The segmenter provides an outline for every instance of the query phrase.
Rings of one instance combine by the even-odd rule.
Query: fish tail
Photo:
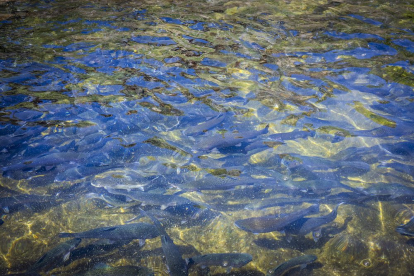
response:
[[[59,235],[57,235],[61,238],[74,237],[76,237],[76,234],[74,233],[59,233]]]
[[[189,268],[196,263],[194,261],[192,258],[188,258],[187,260],[186,258],[186,262],[188,267]]]

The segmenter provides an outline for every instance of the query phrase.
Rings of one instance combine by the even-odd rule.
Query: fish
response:
[[[238,268],[243,266],[251,262],[253,258],[251,254],[245,253],[217,253],[213,254],[208,254],[197,256],[192,257],[188,259],[188,266],[194,265],[207,266],[217,266],[228,267],[229,272],[233,267]]]
[[[107,188],[107,191],[113,194],[124,195],[134,200],[141,202],[141,205],[161,206],[162,211],[168,207],[183,205],[194,205],[196,204],[186,198],[181,197],[176,195],[166,195],[150,193],[138,191],[131,191],[115,189]]]
[[[31,195],[29,194],[22,194],[13,196],[9,197],[6,197],[0,198],[0,206],[1,212],[6,213],[12,213],[13,211],[17,211],[25,208],[29,208],[33,205],[34,207],[43,203],[54,203],[56,202],[56,198],[52,196]]]
[[[88,258],[95,258],[99,256],[120,248],[125,245],[126,245],[132,241],[132,239],[115,240],[100,239],[92,243],[85,245],[87,246],[77,248],[71,252],[70,258],[65,262],[65,266],[79,259]]]
[[[116,195],[101,193],[102,194],[94,193],[90,193],[85,196],[85,198],[90,199],[99,199],[107,203],[109,206],[114,207],[120,207],[127,208],[133,206],[139,205],[140,203],[136,201],[130,200],[131,201],[122,200],[115,196]]]
[[[75,275],[78,276],[103,276],[101,275],[110,276],[152,276],[154,275],[153,271],[145,267],[133,266],[116,266],[116,267],[105,265],[107,264],[97,264],[91,269],[83,273],[77,274]]]
[[[150,239],[160,236],[155,226],[151,224],[145,223],[135,223],[133,224],[120,225],[105,227],[101,227],[82,232],[74,233],[70,233],[62,232],[64,233],[59,233],[59,237],[62,238],[71,237],[78,238],[109,239],[114,240],[137,239],[141,240]]]
[[[4,214],[11,215],[11,214],[25,210],[30,210],[34,212],[40,212],[65,202],[65,199],[52,196],[31,195],[27,194],[23,194],[10,197],[0,198],[0,217]]]
[[[349,186],[342,183],[336,180],[331,180],[319,179],[317,180],[293,181],[287,181],[279,184],[279,186],[275,189],[282,190],[289,190],[293,192],[310,193],[319,193],[328,192],[332,190],[330,189],[336,188],[340,188],[361,194],[360,190]]]
[[[260,210],[276,206],[293,205],[297,205],[305,203],[318,203],[322,200],[321,199],[309,198],[286,198],[279,197],[277,198],[269,198],[263,199],[259,201],[252,202],[248,204],[244,207],[244,209],[249,210]]]
[[[397,183],[380,183],[376,184],[373,184],[369,187],[364,189],[360,187],[359,191],[366,195],[373,196],[388,196],[392,199],[394,199],[402,197],[414,197],[414,188],[410,187]]]
[[[117,189],[124,189],[128,190],[135,189],[140,189],[141,191],[148,190],[152,183],[156,184],[157,182],[153,178],[149,177],[145,177],[131,169],[114,169],[105,172],[101,174],[95,176],[93,180],[91,181],[91,185],[95,187],[99,187]]]
[[[278,214],[274,215],[270,215],[262,217],[255,217],[236,221],[235,224],[237,227],[245,231],[255,233],[264,233],[276,231],[282,231],[284,227],[285,227],[293,222],[302,218],[305,216],[319,211],[319,204],[314,204],[307,208],[296,211],[288,214],[284,214],[279,216]]]
[[[304,139],[310,137],[315,137],[316,133],[316,131],[305,131],[295,130],[295,131],[284,133],[280,133],[269,135],[269,137],[267,138],[278,141],[283,141],[300,139]]]
[[[175,245],[173,241],[167,233],[161,224],[156,218],[151,215],[140,209],[141,213],[145,215],[151,219],[158,230],[161,237],[161,240],[163,252],[166,258],[167,265],[169,270],[169,275],[174,276],[184,276],[188,275],[188,266],[187,262],[183,259],[182,255],[177,245]]]
[[[179,185],[178,185],[180,189],[193,191],[212,190],[229,190],[234,188],[237,186],[242,186],[253,185],[257,180],[250,178],[245,177],[243,178],[234,178],[226,177],[224,178],[212,176],[210,177],[205,177],[201,179],[192,181],[185,182]]]
[[[69,259],[71,251],[72,251],[80,244],[81,240],[80,238],[75,238],[61,243],[49,251],[45,254],[24,273],[27,274],[36,273],[42,271],[48,271],[59,266]]]
[[[32,159],[26,160],[21,163],[16,163],[9,166],[3,167],[3,173],[10,171],[12,171],[33,168],[43,166],[53,166],[58,165],[64,163],[75,162],[79,162],[81,163],[86,160],[90,155],[85,153],[67,152],[55,152],[51,153],[44,154]]]
[[[183,134],[187,136],[197,136],[204,133],[208,130],[212,129],[221,123],[225,118],[225,114],[219,114],[219,115],[207,121],[194,126],[189,127],[183,131]]]
[[[412,217],[408,223],[404,224],[401,225],[396,228],[396,231],[402,235],[410,236],[414,236],[414,217]]]
[[[338,207],[344,203],[342,202],[337,205],[332,212],[324,216],[307,218],[304,218],[304,223],[299,226],[298,228],[293,225],[287,226],[285,230],[286,233],[293,234],[301,235],[303,236],[311,232],[313,232],[313,237],[316,243],[318,241],[321,236],[321,226],[329,223],[336,219]],[[295,224],[295,221],[294,223],[291,224]]]
[[[297,266],[299,266],[303,269],[306,265],[314,262],[317,260],[317,256],[313,255],[304,255],[294,258],[293,258],[281,264],[274,269],[273,268],[272,272],[268,273],[267,276],[280,276],[284,274],[289,270]]]
[[[211,150],[215,148],[220,149],[236,146],[241,143],[247,141],[252,140],[263,134],[268,133],[269,124],[264,129],[257,131],[252,131],[240,133],[227,132],[222,135],[220,134],[205,138],[198,144],[200,145],[199,150],[203,151],[207,151]]]

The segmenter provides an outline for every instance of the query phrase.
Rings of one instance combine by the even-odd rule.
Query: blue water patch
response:
[[[331,31],[325,31],[324,34],[337,38],[342,39],[348,40],[353,39],[374,39],[383,40],[385,39],[380,36],[371,34],[361,33],[356,33],[350,34],[341,32]]]
[[[225,50],[221,50],[220,52],[224,54],[234,55],[238,57],[249,59],[253,59],[253,57],[249,55],[244,54],[236,52],[232,52]]]
[[[145,19],[145,15],[147,11],[146,9],[140,9],[142,10],[138,10],[131,13],[132,17],[138,20],[143,20]]]
[[[201,62],[201,64],[206,66],[221,67],[226,67],[227,65],[226,63],[216,60],[215,60],[208,58],[204,58]]]
[[[28,121],[35,120],[39,118],[43,115],[43,112],[27,109],[20,109],[14,112],[13,113],[13,117],[17,118],[24,121]]]
[[[70,65],[66,65],[63,67],[75,73],[85,74],[86,72],[87,71],[83,69],[75,66]]]
[[[278,70],[279,67],[277,66],[279,65],[266,63],[262,65],[270,69],[275,71]]]
[[[396,39],[391,41],[393,42],[393,43],[400,46],[404,47],[407,51],[414,52],[414,42],[408,39]]]
[[[332,62],[342,60],[342,56],[351,56],[358,59],[369,59],[375,56],[382,55],[395,55],[399,52],[393,48],[387,45],[379,43],[375,43],[368,43],[368,48],[360,47],[350,50],[335,50],[323,53],[311,53],[305,52],[289,53],[285,53],[271,54],[275,57],[284,56],[292,56],[299,57],[307,54],[306,62],[309,63]]]
[[[16,104],[18,104],[22,102],[28,102],[30,99],[30,97],[26,95],[24,95],[18,94],[20,95],[16,95],[4,96],[0,97],[0,106],[1,108],[15,105]]]
[[[189,28],[195,30],[204,31],[204,25],[207,23],[203,22],[197,22],[197,23],[191,26],[189,26]]]
[[[296,36],[300,33],[299,32],[295,30],[291,30],[288,32],[292,35],[290,36]]]
[[[370,24],[377,26],[379,26],[383,25],[383,23],[372,19],[361,16],[362,15],[349,14],[349,16],[355,18],[364,22]]]
[[[0,83],[0,92],[4,92],[8,91],[12,89],[11,87],[4,83]]]
[[[113,28],[117,28],[116,27],[112,25],[113,21],[94,20],[86,20],[82,23],[88,25],[92,25],[94,24],[101,27]]]
[[[178,91],[174,88],[170,88],[166,90],[174,90],[175,93],[171,94],[158,93],[158,92],[155,93],[159,99],[160,98],[163,102],[170,104],[180,104],[185,103],[188,101],[186,97],[180,92]]]
[[[258,44],[254,42],[251,42],[240,39],[242,45],[248,48],[258,50],[265,50],[265,48],[264,48]]]
[[[58,70],[49,72],[44,74],[40,77],[27,82],[27,84],[31,85],[30,90],[35,92],[52,91],[58,91],[63,90],[68,83],[77,83],[80,81],[72,75],[61,70]]]
[[[187,35],[182,35],[182,37],[190,41],[191,42],[197,42],[205,44],[210,44],[210,42],[206,40],[192,37]]]
[[[58,45],[50,45],[44,44],[46,45],[41,45],[45,48],[50,48],[55,49],[64,48],[64,46]]]
[[[79,42],[77,43],[73,43],[67,46],[62,50],[68,52],[69,52],[81,50],[86,50],[91,48],[95,46],[90,43],[84,42]]]
[[[170,17],[161,17],[160,19],[167,23],[176,24],[182,25],[184,24],[181,20],[177,19],[174,19]]]
[[[131,52],[119,50],[104,50],[98,49],[92,52],[85,56],[75,61],[83,64],[87,66],[96,68],[103,67],[99,70],[102,72],[107,71],[111,73],[114,69],[113,67],[132,68],[137,68],[141,62],[139,59],[142,55],[135,54]]]
[[[190,89],[190,92],[196,97],[201,97],[209,95],[214,95],[216,94],[214,90],[210,89],[194,88],[195,89]],[[209,97],[210,99],[213,97]]]
[[[205,27],[210,28],[214,28],[222,30],[229,30],[233,28],[233,26],[229,24],[225,23],[224,24],[222,20],[221,23],[211,22],[213,23],[199,22],[198,22],[191,26],[189,26],[190,29],[204,31],[205,29]]]
[[[163,37],[145,36],[137,36],[130,38],[134,41],[138,43],[142,43],[149,44],[153,45],[154,44],[158,46],[165,45],[174,45],[177,43],[169,37]]]
[[[166,63],[173,63],[180,62],[181,60],[181,58],[179,57],[173,57],[171,58],[165,58],[164,61]]]
[[[95,28],[93,29],[84,29],[80,32],[83,34],[89,34],[98,32],[103,30],[100,28]]]
[[[64,25],[75,23],[77,23],[81,21],[81,20],[79,17],[78,19],[74,19],[66,21],[59,21],[51,22],[49,23]]]
[[[164,85],[163,84],[159,82],[147,81],[141,76],[139,77],[133,77],[127,80],[126,83],[128,85],[136,85],[142,87],[149,88],[147,89],[152,89],[160,87],[164,87]]]
[[[130,31],[131,29],[127,27],[121,27],[115,30],[122,32],[126,31]]]
[[[283,80],[282,83],[283,86],[287,89],[296,93],[300,95],[307,96],[311,96],[316,94],[316,91],[312,89],[308,88],[302,88],[297,86],[286,80]]]
[[[1,22],[0,20],[0,24],[8,24],[12,23],[12,20],[2,20]]]
[[[35,78],[35,75],[34,75],[30,73],[26,72],[19,75],[10,77],[8,78],[4,78],[0,79],[2,82],[7,83],[16,83],[21,84],[27,81]]]
[[[351,90],[355,90],[366,93],[374,94],[380,96],[387,96],[390,94],[389,87],[386,81],[380,77],[369,73],[370,69],[366,68],[347,68],[343,70],[349,71],[347,73],[345,72],[340,75],[333,77],[327,77],[328,79],[338,83],[346,87]],[[368,87],[369,84],[372,87]]]

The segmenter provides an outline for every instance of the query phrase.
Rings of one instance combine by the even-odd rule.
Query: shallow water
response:
[[[208,253],[249,253],[254,257],[251,262],[226,274],[226,267],[209,267],[211,275],[264,275],[281,263],[304,254],[315,254],[319,259],[304,269],[291,269],[286,275],[409,275],[413,272],[414,241],[396,231],[396,226],[408,222],[414,214],[414,139],[414,65],[414,5],[406,1],[291,1],[60,1],[0,2],[0,155],[2,174],[0,190],[2,213],[0,231],[0,274],[24,272],[44,254],[65,240],[58,237],[59,232],[79,232],[101,227],[126,224],[140,214],[139,206],[158,218],[185,258]],[[103,263],[112,266],[130,265],[147,267],[157,275],[168,275],[160,239],[148,239],[143,247],[137,241],[111,242],[95,239],[83,239],[69,259],[52,270],[40,272],[46,275],[78,275]],[[279,231],[255,234],[243,230],[234,225],[237,220],[267,215],[292,213],[319,202],[320,212],[306,217],[315,217],[328,214],[341,202],[335,221],[322,225],[321,238],[315,242],[311,234],[287,236]],[[205,269],[192,267],[189,275],[208,275]],[[137,221],[151,222],[144,216]]]

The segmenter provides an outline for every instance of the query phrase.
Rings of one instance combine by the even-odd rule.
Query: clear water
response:
[[[414,51],[413,28],[414,6],[410,1],[291,1],[2,1],[0,13],[0,156],[2,171],[1,185],[0,274],[24,272],[44,254],[62,242],[59,232],[78,232],[100,227],[125,224],[139,214],[139,206],[157,216],[186,259],[199,254],[243,252],[254,256],[250,263],[227,274],[225,267],[209,267],[211,275],[263,275],[290,258],[312,253],[319,258],[304,269],[294,268],[287,275],[410,275],[413,270],[413,239],[399,234],[395,228],[413,216]],[[85,238],[67,261],[48,271],[40,271],[45,275],[73,275],[84,273],[102,263],[112,266],[130,265],[147,267],[157,275],[168,275],[159,237],[154,238],[141,248],[137,239],[123,244]],[[328,214],[341,202],[336,219],[322,227],[322,237],[315,243],[311,234],[287,237],[279,231],[257,234],[244,231],[235,225],[236,220],[273,214],[285,214],[306,208],[316,202],[320,202],[320,213],[308,217]],[[177,205],[160,202],[141,205],[122,195],[117,196],[118,204],[109,204],[101,199],[112,188],[118,188],[125,193],[143,189],[148,196],[174,194],[190,201]],[[208,178],[217,183],[228,178],[232,181],[253,180],[253,184],[211,189],[207,184],[197,190],[189,182]],[[236,141],[223,148],[212,144],[233,133]],[[104,244],[101,251],[86,253],[80,249]],[[195,267],[190,269],[190,275],[207,275],[205,270]]]

